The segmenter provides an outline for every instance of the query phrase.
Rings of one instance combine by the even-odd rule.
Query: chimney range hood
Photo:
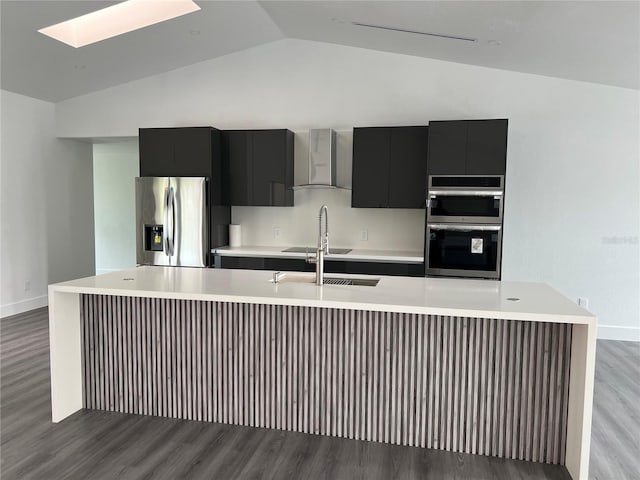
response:
[[[308,184],[302,186],[331,187],[335,187],[336,183],[336,135],[334,129],[309,129],[309,136],[308,175]]]

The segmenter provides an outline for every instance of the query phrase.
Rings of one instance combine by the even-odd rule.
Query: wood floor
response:
[[[48,321],[46,308],[0,320],[0,475],[1,479],[254,479],[263,478],[286,479],[373,479],[414,478],[439,480],[454,479],[570,479],[564,467],[423,449],[254,428],[84,410],[58,424],[51,424],[48,343]],[[598,345],[591,466],[590,478],[601,480],[640,480],[640,344],[599,340]]]

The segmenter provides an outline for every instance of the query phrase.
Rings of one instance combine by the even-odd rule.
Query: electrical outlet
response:
[[[274,227],[273,230],[274,239],[275,239],[279,238],[281,234],[281,230],[280,227]]]
[[[584,308],[584,309],[588,309],[589,303],[589,302],[588,298],[583,297],[579,297],[578,300],[578,305]]]
[[[29,291],[30,289],[30,280],[26,280],[24,283],[24,291]]]
[[[360,236],[360,240],[363,241],[368,241],[368,230],[366,229],[362,230],[361,229]]]

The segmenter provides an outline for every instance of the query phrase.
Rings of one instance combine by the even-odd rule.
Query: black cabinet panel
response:
[[[261,257],[236,257],[220,256],[220,262],[221,268],[236,269],[244,269],[265,270],[265,259]]]
[[[467,133],[467,157],[466,170],[467,174],[490,175],[504,175],[506,170],[507,126],[507,120],[503,119],[495,120],[469,121]]]
[[[286,131],[280,130],[253,131],[252,136],[253,176],[253,188],[252,205],[261,206],[285,206],[287,202],[287,190],[291,189],[292,185],[287,185],[286,170],[287,156],[286,147]]]
[[[211,127],[194,127],[192,128],[183,128],[175,129],[173,133],[175,175],[196,177],[199,176],[212,177]]]
[[[352,197],[352,207],[366,208],[387,207],[389,192],[389,174],[390,128],[380,127],[371,128],[354,128],[353,133]]]
[[[339,273],[377,275],[424,277],[424,264],[389,263],[373,262],[327,260],[325,264],[325,274]],[[315,272],[315,264],[311,264],[302,259],[296,259],[261,257],[241,257],[219,256],[219,264],[221,268],[238,269],[246,269],[301,272]]]
[[[212,177],[212,129],[208,127],[189,127],[187,128],[163,128],[139,129],[140,176],[199,176]]]
[[[265,269],[269,270],[280,271],[312,272],[315,272],[315,265],[307,262],[305,259],[270,258],[265,258]]]
[[[352,207],[375,208],[424,208],[427,178],[426,173],[428,127],[422,125],[416,127],[385,127],[355,128],[353,135],[352,205]]]
[[[429,175],[504,175],[506,170],[506,152],[508,119],[493,119],[489,120],[439,121],[429,122],[429,141],[427,169]]]
[[[230,181],[228,197],[231,205],[244,206],[293,206],[293,133],[287,130],[241,130],[223,132],[223,155],[225,164],[228,168]]]
[[[230,205],[243,206],[251,205],[252,199],[253,177],[251,154],[251,135],[245,131],[226,131],[222,133],[223,156],[224,164],[227,166],[229,174],[229,184],[228,199]]]
[[[169,176],[174,175],[175,168],[174,157],[174,150],[173,129],[139,129],[139,146],[140,176]]]
[[[428,127],[399,127],[391,129],[391,139],[389,181],[389,194],[388,207],[393,208],[421,208],[425,206],[427,175],[426,171],[427,163]]]
[[[437,121],[429,123],[428,146],[428,157],[427,166],[429,175],[464,175],[466,172],[466,159],[467,127],[465,121],[448,121],[444,122]]]

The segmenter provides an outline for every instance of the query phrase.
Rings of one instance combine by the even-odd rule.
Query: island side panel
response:
[[[88,387],[87,408],[103,409],[289,430],[320,434],[553,463],[564,463],[569,383],[571,325],[517,321],[304,307],[95,295],[85,304],[94,310],[83,317],[87,339],[85,364]],[[111,365],[115,354],[119,371],[101,370],[99,365]],[[161,410],[148,402],[157,399],[168,402]],[[112,402],[100,397],[102,392],[124,402]],[[133,379],[132,385],[114,380],[119,378]],[[211,409],[203,419],[203,406]]]
[[[586,324],[574,325],[571,348],[571,375],[569,387],[569,402],[567,426],[566,467],[574,480],[588,480],[591,432],[594,380],[595,370],[596,337],[597,327],[595,317],[592,323]]]
[[[83,378],[82,367],[83,363],[81,330],[80,295],[76,293],[69,293],[58,291],[49,287],[49,327],[50,349],[51,393],[52,421],[57,423],[83,408]]]

